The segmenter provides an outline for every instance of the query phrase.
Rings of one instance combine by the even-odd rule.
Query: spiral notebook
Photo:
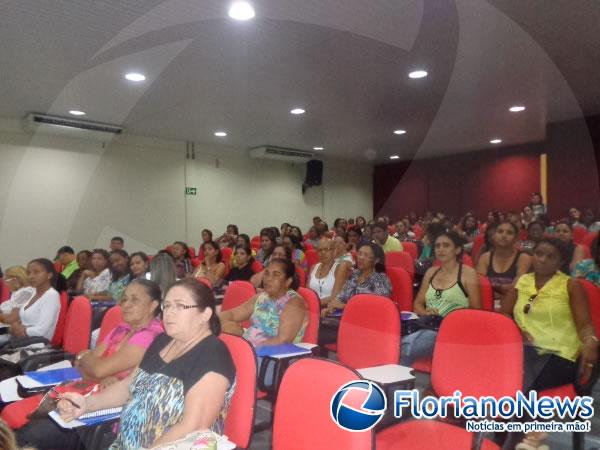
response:
[[[56,411],[52,411],[48,414],[53,420],[63,428],[70,429],[85,426],[91,426],[114,420],[119,418],[123,407],[115,407],[117,408],[112,408],[100,410],[82,415],[78,419],[67,422],[62,419]]]

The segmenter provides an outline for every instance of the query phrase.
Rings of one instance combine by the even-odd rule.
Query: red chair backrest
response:
[[[72,354],[76,354],[88,348],[89,344],[91,331],[92,309],[89,299],[84,296],[77,296],[72,301],[68,309],[65,322],[63,340],[63,349]]]
[[[463,264],[470,267],[474,267],[473,258],[472,260],[471,256],[465,253],[462,256],[462,260]]]
[[[196,280],[204,284],[211,289],[213,288],[212,283],[208,278],[202,277],[196,277]]]
[[[297,292],[303,297],[308,313],[308,322],[304,334],[303,342],[314,344],[318,344],[318,334],[320,318],[320,302],[315,292],[307,288],[300,287]]]
[[[478,274],[479,278],[480,288],[480,295],[481,299],[482,309],[488,311],[494,311],[494,307],[493,288],[488,278],[484,275]]]
[[[491,396],[498,398],[505,396],[514,397],[516,391],[522,389],[523,359],[523,339],[519,329],[512,319],[497,313],[471,309],[461,309],[452,312],[445,317],[438,332],[433,357],[431,379],[434,390],[438,396],[451,395],[458,389],[465,396]]]
[[[188,255],[190,259],[192,259],[196,257],[196,255],[195,248],[193,246],[189,246],[188,249]]]
[[[402,242],[403,251],[408,252],[414,261],[418,258],[418,249],[417,245],[413,242]]]
[[[1,277],[0,280],[0,303],[6,301],[10,299],[11,293],[8,285]]]
[[[305,287],[306,283],[306,275],[304,271],[301,267],[297,266],[296,267],[296,272],[298,279],[300,287]]]
[[[306,251],[310,250],[314,250],[314,248],[312,244],[306,242],[304,243],[303,243],[305,254],[306,252]]]
[[[412,226],[412,230],[415,234],[415,238],[420,241],[423,236],[423,228],[419,225],[416,224]]]
[[[232,255],[233,249],[230,247],[224,247],[220,249],[221,251],[222,259],[224,263],[228,266]]]
[[[97,343],[101,343],[112,330],[119,324],[123,321],[122,311],[120,306],[117,305],[110,308],[105,314],[102,320],[101,324],[98,338]]]
[[[400,317],[396,305],[389,299],[381,296],[370,294],[358,294],[351,298],[345,308],[340,323],[337,342],[338,361],[355,369],[357,369],[387,364],[398,364],[400,353]]]
[[[413,311],[413,285],[412,280],[407,271],[400,267],[386,267],[386,273],[392,285],[392,290],[391,299],[397,304],[400,311]]]
[[[202,260],[201,258],[191,258],[191,262],[193,267],[195,268],[201,264]]]
[[[222,333],[218,336],[226,345],[232,357],[236,370],[236,386],[224,423],[224,433],[231,442],[235,443],[238,448],[248,448],[252,438],[255,414],[257,369],[255,352],[251,344],[241,337]]]
[[[313,249],[312,249],[305,251],[305,257],[308,264],[308,268],[309,272],[313,266],[319,262],[319,257],[317,251]]]
[[[62,271],[63,270],[62,265],[59,261],[55,261],[54,264],[55,269],[58,274],[60,274]]]
[[[586,291],[592,322],[596,331],[597,337],[600,333],[600,289],[590,281],[586,280],[579,279],[579,281]]]
[[[66,317],[67,313],[68,305],[68,297],[66,291],[60,292],[60,309],[58,318],[54,333],[52,338],[50,342],[51,346],[56,347],[60,347],[63,341]]]
[[[222,311],[226,311],[234,308],[244,303],[256,294],[256,291],[253,285],[247,281],[241,281],[237,280],[230,283],[226,289],[223,299],[222,306]]]
[[[261,240],[260,236],[254,236],[251,240],[250,245],[251,243],[251,247],[253,250],[257,250],[260,248]]]
[[[574,226],[572,230],[573,230],[573,241],[577,244],[582,244],[587,236],[588,234],[587,229],[583,227],[578,226]]]
[[[584,245],[589,249],[591,249],[591,246],[594,239],[598,236],[598,232],[593,232],[595,233],[588,233],[583,240],[582,245]]]
[[[332,419],[330,413],[332,398],[341,386],[352,381],[361,380],[360,376],[351,369],[335,362],[317,358],[305,358],[293,363],[285,373],[278,393],[274,415],[272,441],[272,450],[324,450],[333,449],[356,450],[368,450],[373,448],[373,431],[353,432],[342,429]]]
[[[415,270],[414,265],[414,261],[410,254],[406,252],[402,251],[398,252],[397,251],[393,251],[385,254],[385,263],[386,267],[398,267],[402,268],[408,272],[412,280],[414,277]]]
[[[486,233],[482,232],[474,238],[473,243],[471,254],[472,258],[472,259],[476,264],[480,254],[481,248],[483,247],[485,240],[485,234]]]
[[[251,266],[253,273],[257,273],[262,271],[264,269],[263,265],[260,261],[256,260],[254,260]]]

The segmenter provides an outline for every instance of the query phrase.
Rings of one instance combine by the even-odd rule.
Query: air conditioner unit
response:
[[[123,132],[123,128],[119,126],[96,122],[37,113],[29,113],[24,120],[24,127],[26,131],[59,135],[83,139],[88,139],[106,141]]]
[[[313,153],[308,151],[272,146],[263,146],[250,149],[249,154],[252,159],[266,159],[290,162],[296,162],[303,163],[307,162],[313,158]]]

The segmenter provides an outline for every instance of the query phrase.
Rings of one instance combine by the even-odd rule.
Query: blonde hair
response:
[[[26,269],[22,266],[13,266],[6,269],[5,274],[5,279],[11,278],[15,278],[19,281],[20,287],[29,286],[29,281],[27,275]]]
[[[0,449],[5,450],[17,450],[16,442],[14,434],[7,424],[0,418]]]

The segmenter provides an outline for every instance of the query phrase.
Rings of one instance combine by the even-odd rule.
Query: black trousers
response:
[[[540,391],[572,383],[576,380],[577,374],[577,364],[571,361],[554,354],[547,354],[539,355],[536,349],[531,346],[524,346],[524,372],[523,391],[526,393],[532,390]]]

